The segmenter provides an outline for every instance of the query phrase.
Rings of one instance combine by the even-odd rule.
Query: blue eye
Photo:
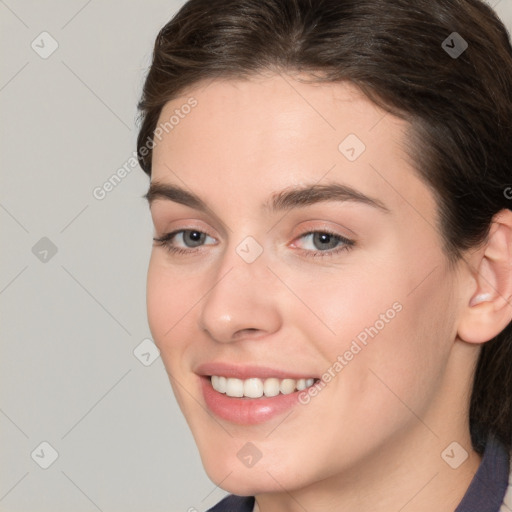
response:
[[[313,250],[324,250],[333,249],[337,247],[342,241],[347,242],[346,238],[344,240],[339,236],[326,232],[315,231],[317,232],[312,232],[302,235],[301,238],[309,237],[309,240],[313,246]]]
[[[308,238],[310,248],[299,247],[300,251],[307,257],[326,257],[333,256],[343,251],[351,249],[355,244],[355,242],[335,233],[323,230],[324,231],[311,231],[303,234],[297,239],[304,239]],[[168,233],[159,238],[153,238],[157,245],[162,246],[171,253],[184,255],[196,253],[202,245],[215,245],[215,243],[204,243],[209,239],[215,241],[215,239],[202,231],[194,229],[183,229]],[[176,245],[177,241],[181,243],[181,247]]]
[[[206,238],[214,239],[202,231],[192,229],[182,229],[184,230],[179,230],[166,234],[160,238],[152,238],[157,244],[166,248],[169,252],[182,254],[186,254],[191,252],[195,252],[194,249],[201,246],[205,242]],[[176,247],[174,243],[176,239],[181,239],[181,241],[185,246],[185,248],[181,247]]]
[[[175,234],[176,237],[181,237],[182,242],[189,248],[193,248],[201,245],[205,240],[207,236],[206,233],[195,230],[184,230]]]
[[[337,234],[327,231],[311,231],[300,236],[298,239],[308,239],[310,249],[300,248],[307,257],[329,257],[337,254],[342,251],[351,249],[355,244],[355,242]]]

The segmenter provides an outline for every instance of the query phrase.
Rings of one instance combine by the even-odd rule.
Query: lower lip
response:
[[[274,397],[264,397],[255,399],[230,397],[213,389],[210,379],[211,377],[201,376],[201,383],[203,395],[207,406],[214,414],[223,419],[241,425],[251,425],[265,422],[288,410],[298,403],[299,390],[289,394],[280,394]]]

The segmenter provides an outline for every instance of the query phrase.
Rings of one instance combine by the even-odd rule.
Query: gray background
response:
[[[136,144],[136,105],[157,32],[184,2],[180,0],[134,0],[122,3],[111,0],[34,1],[0,0],[0,112],[1,148],[0,218],[3,240],[0,265],[1,342],[0,351],[0,512],[11,512],[204,511],[227,494],[206,478],[192,437],[174,399],[160,357],[147,366],[154,356],[143,344],[136,357],[134,350],[150,336],[145,309],[145,282],[153,229],[143,195],[149,180],[139,167],[129,165]],[[100,201],[92,193],[124,165],[132,171]],[[512,0],[489,0],[512,29]],[[48,442],[59,455],[47,469],[40,467],[52,462],[52,450],[41,442]],[[54,44],[59,47],[47,57]]]

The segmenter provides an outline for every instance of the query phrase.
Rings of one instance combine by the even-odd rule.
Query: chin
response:
[[[284,488],[290,491],[297,488],[301,488],[308,485],[307,477],[304,473],[304,468],[302,464],[293,463],[294,466],[299,468],[296,472],[292,471],[289,466],[274,460],[265,460],[265,456],[252,467],[245,467],[236,455],[227,456],[225,451],[218,453],[211,453],[202,457],[203,466],[210,480],[226,491],[241,496],[252,496],[257,494],[278,493],[282,492]]]
[[[260,494],[265,494],[282,492],[283,488],[289,489],[285,482],[280,485],[281,479],[277,478],[274,480],[266,471],[262,474],[256,476],[249,470],[241,474],[235,474],[235,471],[231,468],[232,474],[227,478],[229,472],[220,474],[218,471],[214,470],[213,473],[206,471],[209,478],[222,489],[230,493],[241,496],[252,496]]]

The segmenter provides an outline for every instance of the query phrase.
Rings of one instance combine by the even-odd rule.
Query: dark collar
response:
[[[510,469],[509,454],[503,444],[494,436],[490,436],[487,441],[482,460],[478,469],[473,478],[469,487],[462,500],[454,512],[499,512],[501,506],[508,486],[509,473]]]

